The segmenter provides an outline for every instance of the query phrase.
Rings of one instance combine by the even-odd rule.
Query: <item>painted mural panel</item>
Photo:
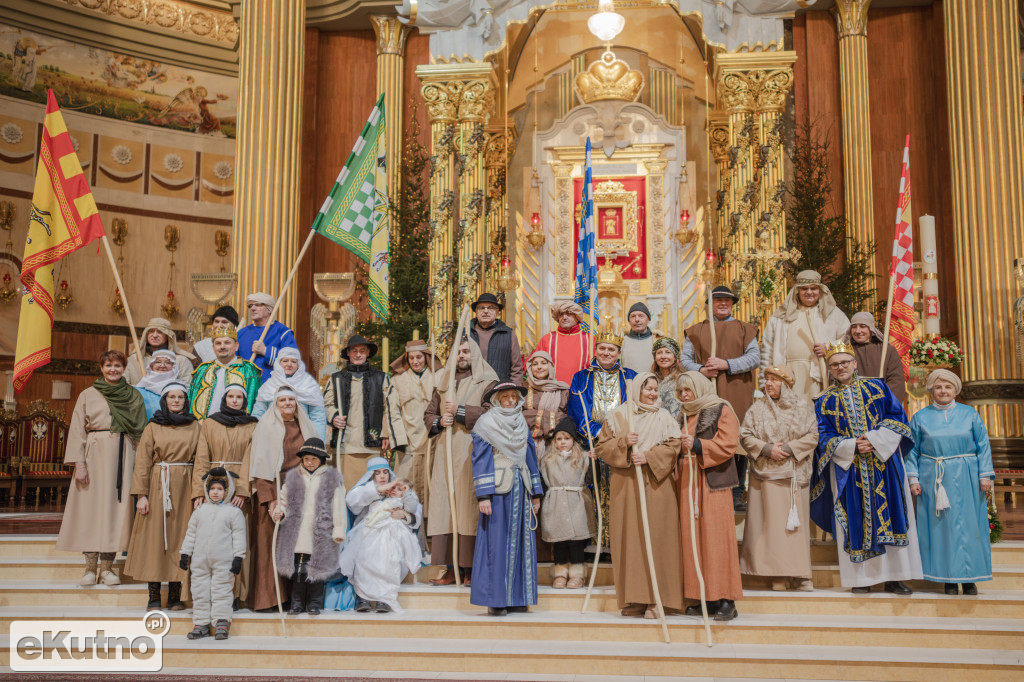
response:
[[[211,136],[234,138],[238,89],[237,78],[185,69],[156,61],[82,45],[0,24],[0,94],[45,104],[47,87],[53,89],[62,109]]]

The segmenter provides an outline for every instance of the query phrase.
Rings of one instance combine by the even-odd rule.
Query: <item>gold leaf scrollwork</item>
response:
[[[427,106],[430,123],[451,122],[457,121],[459,100],[462,90],[462,82],[453,81],[448,83],[436,82],[428,82],[423,85],[421,91]]]

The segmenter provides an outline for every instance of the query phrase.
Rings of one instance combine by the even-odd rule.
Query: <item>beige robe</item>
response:
[[[558,542],[589,539],[596,534],[596,512],[592,493],[584,484],[591,460],[585,454],[575,468],[571,463],[574,456],[573,451],[564,456],[552,446],[547,449],[538,466],[547,488],[540,512],[540,526],[542,539],[546,542]]]
[[[123,552],[129,547],[134,502],[130,493],[135,461],[135,447],[129,437],[124,437],[123,467],[121,501],[116,498],[119,442],[121,434],[110,432],[111,416],[106,399],[98,390],[90,386],[79,395],[71,419],[64,462],[69,465],[84,461],[88,467],[89,483],[84,485],[72,478],[56,547],[63,551],[88,552]]]
[[[738,563],[738,553],[732,495],[731,488],[712,491],[708,486],[704,469],[722,464],[733,457],[738,447],[738,421],[732,410],[725,406],[718,421],[716,435],[711,439],[701,439],[701,455],[684,455],[679,461],[679,502],[684,568],[683,582],[686,599],[700,600],[700,592],[694,560],[689,509],[690,465],[692,461],[695,476],[694,501],[698,515],[694,520],[698,559],[705,584],[707,601],[725,599],[734,600],[742,598],[742,585]],[[684,426],[686,433],[693,435],[700,414],[687,417]]]
[[[239,476],[234,482],[236,495],[246,499],[241,508],[245,516],[248,541],[248,550],[243,558],[242,571],[235,577],[234,596],[243,601],[248,597],[251,572],[255,518],[249,471],[249,460],[252,438],[257,422],[232,427],[228,427],[211,418],[202,422],[192,473],[192,499],[205,499],[203,478],[210,469],[219,466]]]
[[[395,470],[398,477],[408,479],[412,482],[413,488],[425,508],[428,504],[427,477],[427,458],[428,438],[427,429],[424,423],[424,416],[435,386],[435,373],[426,367],[420,375],[409,369],[394,375],[391,379],[393,400],[397,402],[408,441],[405,453],[398,453]]]
[[[346,425],[338,447],[341,454],[341,470],[346,486],[354,485],[366,472],[367,463],[371,458],[382,455],[381,449],[368,448],[365,444],[363,409],[363,377],[353,374],[350,389],[351,393]],[[389,439],[391,448],[407,444],[407,439],[401,411],[391,390],[390,378],[385,377],[382,387],[384,397],[383,402],[382,425],[384,436]],[[325,396],[325,404],[329,433],[332,428],[333,419],[341,413],[337,405],[333,381],[328,381]]]
[[[809,482],[814,450],[818,442],[816,423],[808,424],[806,433],[782,444],[791,456],[780,462],[771,461],[770,452],[774,444],[763,440],[764,434],[755,433],[751,426],[752,419],[745,419],[740,431],[741,443],[751,461],[749,472],[748,506],[740,558],[740,569],[742,574],[776,577],[811,578],[809,502]],[[795,500],[800,520],[800,526],[791,531],[786,529],[790,510]],[[748,416],[760,406],[755,404]]]
[[[613,435],[613,429],[606,423],[600,432],[595,449],[598,455],[610,468],[610,537],[616,597],[620,610],[630,604],[655,604],[654,593],[648,568],[641,511],[634,465],[630,462],[625,437]],[[647,451],[647,463],[640,467],[644,477],[648,515],[655,568],[663,605],[667,609],[681,610],[683,606],[683,581],[678,502],[672,473],[679,450],[679,439],[672,438]]]
[[[822,391],[822,363],[813,352],[813,342],[826,343],[841,340],[850,326],[849,318],[837,308],[832,308],[826,320],[821,317],[818,307],[808,316],[806,308],[799,308],[793,321],[788,322],[777,313],[767,321],[762,337],[760,386],[764,381],[764,370],[770,366],[788,365],[793,372],[795,381],[793,389],[812,400]],[[811,323],[814,328],[814,336],[812,340]]]
[[[200,433],[200,425],[197,421],[183,427],[165,426],[151,423],[146,426],[137,450],[131,494],[137,496],[147,496],[150,510],[148,514],[136,514],[131,536],[124,572],[140,582],[181,582],[186,574],[178,568],[179,551],[186,532],[192,509],[191,489],[192,463]],[[164,508],[165,480],[171,505],[169,511]]]

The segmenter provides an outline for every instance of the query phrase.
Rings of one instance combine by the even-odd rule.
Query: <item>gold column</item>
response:
[[[1024,140],[1017,4],[1015,0],[961,0],[943,3],[949,112],[959,340],[966,357],[963,367],[964,391],[961,398],[977,407],[993,439],[1024,438],[1024,377],[1014,357],[1013,338],[1014,258],[1024,255]],[[996,458],[1008,443],[993,442]]]
[[[872,0],[837,0],[833,11],[838,27],[841,94],[841,104],[845,213],[848,224],[847,239],[855,239],[866,247],[876,243],[873,222],[873,204],[870,114],[866,29],[868,8]],[[870,263],[871,282],[876,283],[873,258]]]
[[[797,60],[795,51],[772,51],[719,54],[716,59],[716,78],[718,97],[728,117],[728,146],[723,145],[721,115],[709,117],[713,153],[717,158],[724,155],[725,173],[719,165],[719,187],[725,194],[716,246],[725,246],[733,258],[748,258],[754,251],[775,252],[785,248],[785,223],[782,209],[785,183],[783,142],[780,121],[793,80],[792,64]],[[756,321],[766,307],[774,307],[781,299],[777,291],[770,299],[761,299],[751,287],[742,293],[737,316],[745,320]],[[726,268],[726,282],[732,282],[741,278],[745,262],[731,259]]]
[[[710,228],[710,232],[703,237],[710,237],[708,244],[709,249],[712,244],[716,247],[720,246],[729,213],[729,195],[731,188],[729,169],[729,117],[721,113],[709,112],[708,123],[708,132],[710,139],[710,151],[715,164],[718,186],[718,192],[713,195],[711,206],[705,208],[707,214],[706,223]]]
[[[470,62],[420,65],[416,72],[423,83],[422,91],[431,121],[431,154],[435,162],[431,164],[431,224],[434,235],[430,252],[431,304],[429,315],[431,330],[443,341],[446,327],[455,332],[451,321],[457,317],[463,301],[483,291],[486,274],[487,231],[486,227],[484,147],[486,140],[484,125],[493,105],[493,66],[489,63]]]
[[[370,19],[376,35],[377,43],[377,96],[384,95],[386,130],[386,160],[389,196],[392,202],[397,201],[401,180],[403,101],[404,56],[406,40],[411,30],[406,24],[401,23],[396,15],[371,15]]]
[[[277,297],[297,256],[299,237],[298,220],[302,119],[305,13],[305,0],[242,0],[240,19],[238,130],[236,150],[235,199],[233,206],[233,232],[232,267],[239,277],[238,295],[242,303],[249,292],[262,291]],[[293,287],[282,303],[277,319],[293,326],[295,291]]]
[[[486,135],[484,158],[484,165],[486,173],[486,185],[484,205],[486,232],[489,241],[486,245],[486,253],[490,256],[491,266],[487,268],[486,281],[490,282],[491,278],[497,274],[500,266],[498,261],[506,245],[500,240],[507,216],[505,188],[507,160],[515,153],[516,136],[514,123],[507,132],[502,127],[491,124]]]

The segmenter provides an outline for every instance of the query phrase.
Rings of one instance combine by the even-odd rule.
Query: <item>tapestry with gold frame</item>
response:
[[[593,192],[596,239],[597,263],[600,268],[610,258],[612,264],[627,281],[645,281],[648,277],[648,260],[647,233],[645,220],[646,198],[646,178],[642,176],[595,178]],[[574,244],[579,242],[579,225],[582,209],[583,178],[574,178]]]

